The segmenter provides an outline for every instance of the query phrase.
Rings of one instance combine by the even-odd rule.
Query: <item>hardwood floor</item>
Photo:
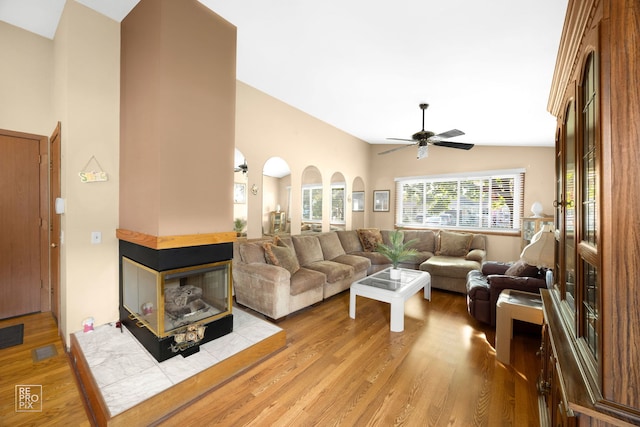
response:
[[[90,426],[82,395],[71,368],[70,362],[57,331],[57,326],[51,312],[46,312],[2,320],[0,320],[0,328],[22,323],[24,324],[23,344],[0,350],[0,426]],[[42,385],[42,412],[16,412],[16,385]],[[50,345],[54,346],[56,355],[34,362],[32,352]]]
[[[348,318],[349,293],[345,292],[279,323],[287,332],[288,347],[255,368],[251,369],[159,424],[163,426],[191,425],[322,426],[406,425],[411,426],[539,426],[535,380],[540,368],[535,353],[540,343],[539,336],[515,335],[513,351],[513,366],[506,367],[496,361],[493,346],[495,332],[478,324],[467,314],[464,296],[435,290],[431,302],[423,300],[420,293],[406,302],[405,331],[400,333],[389,332],[389,304],[358,297],[356,320]]]
[[[264,362],[228,381],[224,385],[158,423],[162,426],[218,425],[223,426],[362,426],[366,425],[443,426],[539,426],[535,382],[539,369],[535,354],[540,342],[539,336],[519,335],[514,336],[512,351],[512,366],[506,367],[496,361],[493,346],[495,333],[468,316],[463,295],[434,290],[431,303],[418,294],[407,301],[404,333],[389,332],[389,305],[358,296],[356,320],[348,318],[349,293],[345,292],[281,321],[278,325],[287,331],[287,346]],[[45,313],[1,322],[0,327],[25,322],[25,344],[0,351],[0,425],[89,425],[68,360],[64,354],[50,314]],[[14,384],[41,384],[45,386],[43,412],[26,414],[14,412]],[[35,364],[31,359],[31,350],[50,342],[57,344],[58,356]]]

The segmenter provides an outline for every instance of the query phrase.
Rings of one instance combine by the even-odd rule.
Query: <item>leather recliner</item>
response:
[[[479,321],[492,326],[496,326],[496,303],[501,292],[505,289],[512,289],[539,294],[539,289],[546,287],[545,277],[547,269],[530,266],[520,260],[516,263],[503,263],[490,261],[483,263],[481,270],[470,271],[467,276],[467,308],[470,315]]]

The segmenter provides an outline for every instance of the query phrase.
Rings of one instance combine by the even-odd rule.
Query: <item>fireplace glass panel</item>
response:
[[[182,332],[186,326],[194,324],[204,324],[231,313],[230,276],[230,261],[221,262],[159,272],[153,270],[123,256],[123,305],[140,323],[160,338]]]

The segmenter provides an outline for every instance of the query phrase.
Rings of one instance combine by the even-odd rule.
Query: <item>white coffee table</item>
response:
[[[397,280],[390,279],[390,267],[355,282],[351,285],[350,292],[350,304],[349,313],[351,318],[355,319],[356,315],[356,296],[361,296],[384,302],[389,303],[391,307],[391,311],[390,330],[394,332],[402,332],[404,329],[404,309],[405,301],[422,289],[424,289],[424,298],[430,301],[431,297],[431,283],[429,273],[424,271],[407,269],[401,269],[401,277]]]

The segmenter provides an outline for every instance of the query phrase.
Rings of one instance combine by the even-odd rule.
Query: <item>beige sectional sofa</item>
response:
[[[237,303],[259,312],[272,319],[278,319],[348,289],[354,281],[391,266],[389,260],[375,250],[376,242],[381,241],[388,244],[390,230],[362,229],[280,237],[265,240],[238,242],[234,245],[233,275],[234,291]],[[471,270],[480,269],[485,258],[486,240],[484,235],[425,230],[405,230],[404,241],[417,240],[413,246],[419,253],[409,262],[401,264],[402,268],[420,269],[432,273],[432,286],[466,294],[466,274]],[[437,260],[429,264],[429,260]]]

